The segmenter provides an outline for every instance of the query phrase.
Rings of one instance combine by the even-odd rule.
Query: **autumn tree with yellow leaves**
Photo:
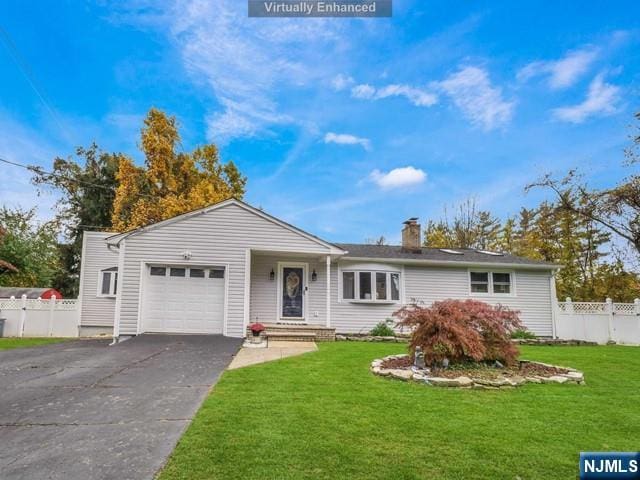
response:
[[[128,158],[121,160],[116,178],[118,182],[113,208],[112,221],[114,230],[125,231],[156,222],[230,198],[242,198],[245,191],[246,179],[239,171],[233,162],[221,163],[216,145],[208,144],[198,147],[189,153],[176,151],[180,143],[180,137],[175,118],[157,109],[153,108],[147,113],[141,133],[141,148],[145,156],[145,166],[137,166]]]

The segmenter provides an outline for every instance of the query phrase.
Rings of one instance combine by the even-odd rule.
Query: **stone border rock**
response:
[[[528,362],[549,367],[561,368],[567,370],[567,374],[560,374],[549,377],[537,376],[524,377],[520,376],[506,377],[494,379],[473,378],[466,376],[461,376],[456,378],[430,377],[426,371],[413,368],[397,369],[385,369],[381,367],[384,361],[409,357],[406,353],[377,359],[372,362],[370,369],[373,374],[384,377],[405,381],[411,381],[438,387],[449,387],[483,389],[501,389],[518,387],[528,383],[557,383],[561,384],[570,383],[584,385],[585,381],[583,373],[575,369],[546,364],[541,362],[528,361]]]
[[[407,343],[409,340],[409,336],[383,336],[361,335],[352,335],[336,334],[335,341],[348,341],[371,342],[377,342],[400,343]]]
[[[512,339],[512,342],[521,345],[538,345],[561,346],[598,346],[597,342],[586,341],[582,340],[568,340],[548,338],[537,338],[533,339]]]
[[[381,342],[394,343],[407,343],[410,339],[410,335],[382,336],[375,336],[364,334],[335,334],[335,341]],[[534,345],[557,346],[598,346],[597,342],[586,341],[582,340],[568,340],[548,338],[525,339],[512,339],[513,343],[521,345]]]

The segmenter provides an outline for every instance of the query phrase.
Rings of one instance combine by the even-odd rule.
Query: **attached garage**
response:
[[[225,309],[226,271],[225,266],[198,266],[160,265],[151,264],[146,266],[142,304],[142,332],[159,333],[224,334]]]

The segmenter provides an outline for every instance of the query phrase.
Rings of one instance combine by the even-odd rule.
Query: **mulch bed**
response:
[[[498,368],[483,363],[452,365],[446,369],[432,369],[430,375],[445,378],[456,378],[462,376],[487,379],[494,379],[505,376],[514,376],[531,377],[535,376],[546,377],[569,373],[566,369],[521,361],[518,366]],[[414,364],[409,356],[400,358],[387,359],[382,363],[381,368],[386,369],[408,369]]]

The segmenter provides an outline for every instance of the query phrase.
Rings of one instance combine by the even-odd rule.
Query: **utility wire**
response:
[[[67,182],[71,182],[92,187],[110,191],[110,192],[114,192],[114,188],[99,184],[82,180],[67,177],[57,173],[47,171],[37,166],[31,166],[8,160],[4,158],[0,157],[0,162],[1,162],[15,166],[40,174],[49,175],[60,179]],[[157,198],[147,194],[140,193],[136,196],[150,198]],[[47,184],[54,185],[50,182],[42,182]]]
[[[52,172],[46,171],[40,167],[36,166],[32,166],[26,165],[5,159],[0,156],[0,162],[23,168],[36,173],[40,174],[49,175],[69,182],[73,182],[107,190],[114,191],[114,189],[110,187],[103,185],[85,181],[66,177],[63,175]],[[49,182],[43,182],[46,183],[51,183]]]
[[[34,74],[27,61],[18,49],[15,43],[8,32],[0,24],[0,38],[8,49],[9,53],[17,65],[23,75],[46,109],[52,117],[60,130],[69,138],[71,138],[68,131],[63,125],[55,110],[46,96],[43,89],[39,84]]]

